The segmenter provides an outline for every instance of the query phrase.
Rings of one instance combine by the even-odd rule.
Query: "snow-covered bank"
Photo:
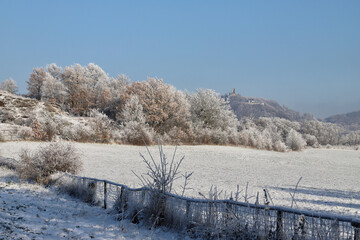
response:
[[[148,230],[146,226],[132,224],[128,221],[116,221],[114,216],[110,212],[98,207],[94,207],[81,202],[66,195],[58,194],[53,190],[36,185],[21,183],[14,177],[14,173],[6,169],[0,168],[0,239],[61,239],[156,239],[179,239],[183,238],[172,232],[165,232],[165,229]]]
[[[257,191],[262,196],[265,185],[269,190],[273,201],[275,205],[291,206],[290,192],[292,192],[299,178],[303,177],[296,194],[297,208],[331,212],[337,214],[349,215],[359,217],[360,211],[360,187],[358,180],[360,169],[360,151],[336,149],[307,149],[301,152],[292,152],[282,153],[245,148],[220,146],[179,146],[177,157],[185,156],[182,168],[184,172],[195,171],[190,185],[193,189],[189,191],[187,195],[199,198],[198,191],[206,195],[212,184],[228,193],[235,190],[238,183],[241,189],[245,189],[246,183],[249,182],[249,195],[256,195]],[[134,170],[138,173],[144,173],[146,169],[139,156],[139,151],[146,156],[145,147],[122,145],[88,144],[75,143],[76,148],[80,151],[84,167],[80,175],[105,179],[131,186],[137,186],[139,181],[130,170]],[[34,149],[41,143],[31,142],[8,142],[0,144],[2,155],[6,157],[17,157],[22,148]],[[164,151],[171,157],[174,146],[165,146]],[[158,156],[156,146],[150,148],[156,158]]]

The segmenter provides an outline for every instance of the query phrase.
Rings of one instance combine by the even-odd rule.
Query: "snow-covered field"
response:
[[[190,185],[192,189],[187,192],[188,196],[200,198],[199,192],[206,195],[212,185],[217,186],[218,190],[223,190],[229,193],[236,190],[237,183],[243,191],[240,195],[244,195],[247,182],[249,186],[248,196],[255,196],[258,191],[262,203],[263,188],[267,186],[274,205],[291,206],[291,198],[289,192],[293,192],[295,186],[300,177],[302,178],[295,196],[297,208],[331,212],[336,214],[349,215],[360,218],[360,186],[359,182],[360,170],[360,151],[337,149],[307,149],[301,152],[291,152],[283,153],[250,149],[238,147],[216,146],[179,146],[177,154],[177,160],[185,154],[185,159],[182,168],[182,172],[194,172]],[[132,186],[139,186],[139,181],[131,171],[133,170],[140,174],[145,172],[145,167],[139,155],[139,151],[147,156],[145,147],[122,145],[88,144],[74,143],[79,151],[84,164],[84,168],[79,175],[106,179]],[[35,149],[41,143],[31,142],[7,142],[0,144],[0,150],[3,156],[18,158],[19,151],[23,148]],[[171,159],[174,147],[165,145],[164,150]],[[158,158],[157,147],[149,148],[157,159]],[[254,197],[249,200],[254,203]]]
[[[19,183],[17,179],[11,176],[15,173],[0,167],[0,239],[44,239],[48,240],[55,239],[136,239],[140,240],[145,239],[183,239],[180,235],[164,229],[159,229],[149,230],[144,226],[132,224],[128,221],[116,221],[114,214],[99,207],[94,207],[72,198],[66,195],[58,194],[53,189],[46,189],[41,186],[23,183]]]

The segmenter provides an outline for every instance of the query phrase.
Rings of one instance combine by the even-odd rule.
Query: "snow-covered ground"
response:
[[[217,186],[218,190],[223,190],[229,193],[236,190],[237,183],[243,191],[240,195],[244,195],[246,184],[249,184],[248,196],[255,196],[258,191],[262,200],[264,186],[268,189],[274,205],[291,206],[292,200],[289,193],[293,191],[298,180],[302,178],[295,196],[297,208],[331,212],[336,214],[349,215],[360,218],[360,186],[359,182],[360,170],[360,151],[337,149],[307,149],[301,152],[292,152],[282,153],[237,147],[217,146],[179,146],[177,154],[177,160],[185,154],[185,159],[182,168],[182,172],[194,172],[190,185],[192,189],[187,192],[188,196],[200,198],[199,192],[206,195],[212,185]],[[74,143],[79,152],[84,163],[84,168],[79,175],[106,179],[132,186],[139,186],[139,179],[130,171],[133,170],[140,174],[146,171],[145,167],[139,155],[139,151],[147,156],[145,148],[140,146],[93,144]],[[23,148],[35,149],[41,143],[29,142],[7,142],[0,144],[0,150],[3,156],[18,158],[19,151]],[[165,145],[164,150],[171,159],[174,147]],[[157,147],[156,146],[149,148],[158,159]],[[252,197],[251,202],[256,201]]]
[[[148,230],[146,226],[132,224],[128,221],[115,221],[115,215],[99,207],[94,207],[72,198],[66,195],[60,194],[51,189],[46,189],[40,186],[31,184],[21,183],[14,177],[14,173],[6,169],[0,167],[0,239],[46,239],[46,240],[59,239],[161,239],[165,240],[170,239],[183,239],[181,235],[169,231],[165,229],[160,229]]]

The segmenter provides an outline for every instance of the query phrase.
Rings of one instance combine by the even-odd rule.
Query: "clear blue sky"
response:
[[[76,63],[85,64],[92,62],[100,65],[109,75],[126,74],[134,81],[143,81],[149,76],[160,77],[177,88],[183,90],[194,91],[198,88],[210,88],[224,94],[234,88],[242,95],[272,99],[301,112],[309,112],[321,118],[333,114],[360,110],[360,1],[343,0],[333,1],[291,1],[142,1],[33,1],[1,0],[0,5],[0,82],[10,77],[15,79],[22,93],[26,92],[26,81],[33,68],[43,66],[54,62],[61,66],[67,66]]]

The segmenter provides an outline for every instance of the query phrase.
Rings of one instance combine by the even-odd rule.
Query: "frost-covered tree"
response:
[[[64,83],[68,90],[69,97],[69,101],[68,105],[70,110],[75,114],[86,115],[89,111],[94,105],[93,101],[94,97],[94,90],[88,87],[90,86],[87,76],[87,68],[77,64],[76,64],[70,67],[66,67],[64,70]]]
[[[30,76],[28,81],[27,82],[27,86],[28,92],[30,97],[37,98],[35,99],[40,100],[41,98],[41,90],[43,83],[46,79],[47,75],[45,70],[41,67],[42,68],[34,68],[33,71]]]
[[[41,98],[46,101],[53,102],[55,102],[61,105],[62,105],[67,101],[68,95],[67,89],[63,83],[60,79],[54,77],[48,73],[46,73],[46,78],[41,88]]]
[[[143,111],[143,108],[139,101],[138,96],[134,95],[130,97],[130,98],[126,103],[119,117],[122,123],[126,124],[132,121],[136,122],[140,124],[145,124],[146,119]]]
[[[126,103],[120,115],[121,120],[122,124],[122,129],[125,140],[125,142],[139,145],[143,144],[144,141],[148,144],[152,142],[153,134],[154,136],[152,129],[146,123],[146,118],[141,104],[139,101],[138,96],[132,95]]]
[[[90,90],[88,91],[93,91],[94,93],[92,101],[94,106],[95,107],[99,108],[99,107],[103,108],[107,103],[111,97],[110,95],[109,84],[109,78],[108,76],[101,67],[93,63],[89,63],[88,65],[84,67],[85,71],[85,76],[87,88]]]
[[[123,96],[127,88],[127,87],[130,83],[130,79],[125,75],[121,74],[114,78],[112,76],[109,80],[109,86],[108,90],[110,90],[110,95],[111,97],[109,103],[108,101],[104,110],[103,110],[111,119],[116,120],[116,117],[122,110],[124,103],[122,100],[122,96]]]
[[[64,106],[69,111],[75,114],[82,115],[89,115],[90,109],[97,109],[107,113],[110,117],[115,118],[115,112],[119,110],[117,106],[130,81],[125,75],[119,75],[115,78],[110,78],[101,67],[93,63],[83,66],[76,64],[64,68],[57,66],[54,62],[43,68],[35,68],[29,79],[28,84],[29,96],[39,99],[44,98],[42,100],[56,102]]]
[[[233,112],[230,107],[227,101],[220,97],[220,95],[214,91],[209,89],[204,90],[200,88],[196,93],[189,95],[191,119],[194,124],[199,125],[205,128],[216,129],[220,129],[225,130],[230,129],[234,131],[237,131],[238,120]]]
[[[113,100],[114,99],[120,99],[122,94],[124,94],[127,86],[130,85],[130,78],[123,74],[120,74],[114,78],[110,78],[110,87]]]
[[[308,121],[302,122],[301,131],[303,134],[309,134],[315,136],[320,144],[323,145],[331,144],[332,145],[337,145],[341,143],[341,138],[344,133],[345,135],[345,129],[335,124],[331,123],[322,122],[316,120],[312,120]]]
[[[97,65],[93,63],[90,63],[86,66],[82,66],[78,64],[65,68],[63,73],[64,83],[68,90],[69,96],[69,107],[73,113],[83,115],[89,114],[89,110],[93,108],[97,108],[104,111],[112,99],[112,93],[111,89],[110,80],[107,74]]]
[[[255,119],[255,123],[260,131],[264,131],[265,129],[269,130],[272,134],[271,135],[272,138],[276,138],[280,137],[280,139],[275,139],[278,140],[285,141],[291,130],[299,131],[300,129],[300,123],[281,118],[276,118],[278,117],[272,118],[267,118],[263,117],[256,120]]]
[[[260,118],[256,120],[252,120],[247,118],[243,118],[240,123],[240,131],[239,135],[241,144],[244,145],[254,147],[261,149],[273,150],[282,152],[286,150],[286,146],[285,143],[291,131],[295,131],[299,128],[300,124],[296,122],[292,122],[288,120],[279,118]]]
[[[341,144],[348,145],[359,145],[360,143],[360,131],[353,131],[351,132],[350,132],[342,136],[341,143]]]
[[[183,93],[177,90],[172,86],[164,83],[162,79],[150,78],[146,81],[140,82],[135,82],[128,86],[125,93],[122,98],[125,103],[133,95],[137,96],[145,114],[146,122],[149,126],[154,128],[158,133],[162,134],[169,131],[175,126],[181,129],[186,130],[190,128],[190,122],[189,105]]]
[[[47,72],[52,76],[58,80],[63,80],[63,68],[58,66],[54,63],[52,63],[46,66],[46,68]]]
[[[15,81],[11,78],[10,78],[6,80],[0,84],[0,89],[14,94],[17,93],[18,89],[18,87]]]

